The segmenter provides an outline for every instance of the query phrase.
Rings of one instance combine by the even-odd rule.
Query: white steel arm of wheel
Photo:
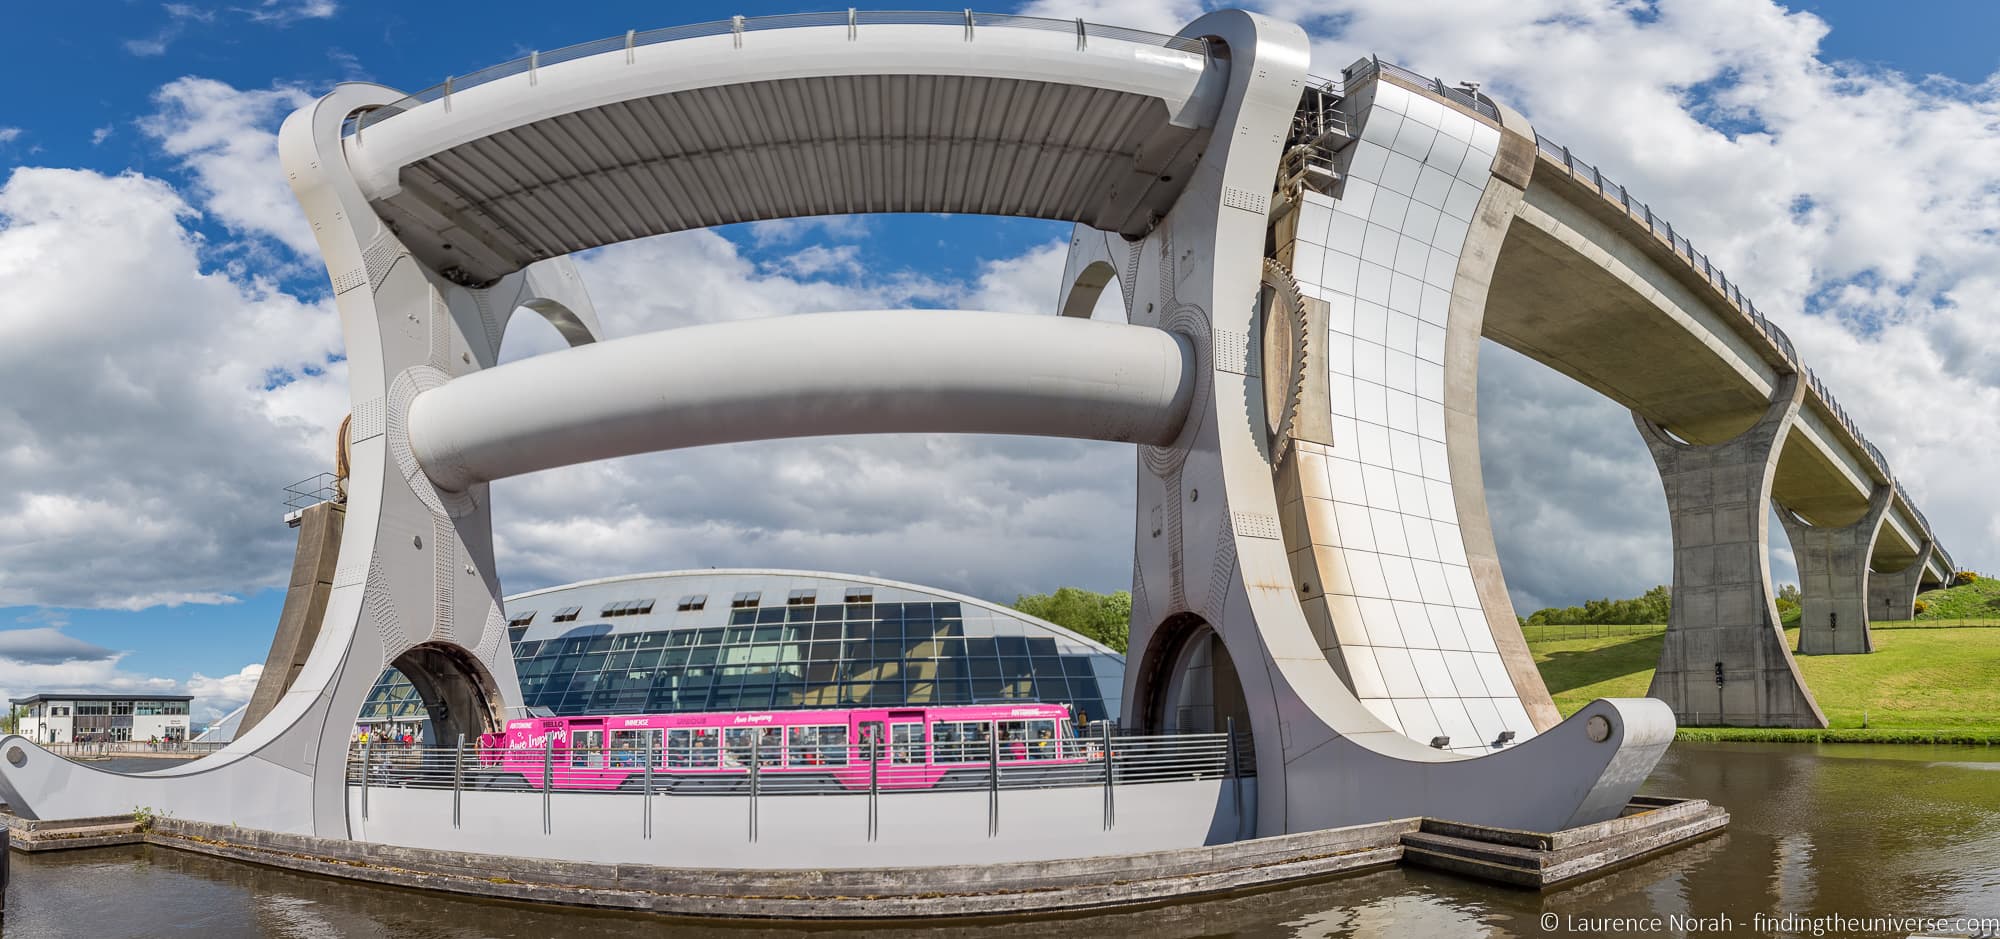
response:
[[[1073,318],[976,312],[896,310],[813,314],[699,325],[584,346],[503,364],[422,393],[409,406],[412,451],[430,479],[446,490],[554,467],[649,452],[730,442],[823,435],[916,432],[983,433],[1077,438],[1165,445],[1177,438],[1193,397],[1195,357],[1186,339],[1155,328]]]

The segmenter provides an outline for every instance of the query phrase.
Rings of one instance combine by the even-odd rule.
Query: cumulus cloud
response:
[[[21,168],[0,184],[0,480],[0,603],[132,609],[164,604],[225,602],[245,592],[282,583],[292,535],[280,522],[279,488],[325,466],[345,396],[340,334],[329,304],[301,300],[256,277],[204,270],[190,206],[165,182],[132,174],[110,176],[83,170]]]
[[[141,120],[138,126],[168,154],[178,159],[192,178],[194,193],[204,211],[236,234],[273,239],[301,257],[316,258],[317,248],[310,229],[290,190],[277,158],[276,131],[287,114],[312,101],[314,96],[299,88],[240,90],[219,81],[188,77],[168,83],[153,96],[157,111]]]
[[[191,716],[197,721],[212,721],[220,718],[246,703],[254,692],[264,666],[260,663],[245,666],[236,673],[212,678],[196,671],[187,682],[183,691],[194,697],[190,710]]]

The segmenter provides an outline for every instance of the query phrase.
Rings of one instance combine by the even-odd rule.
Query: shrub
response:
[[[1924,614],[1928,608],[1928,603],[1920,599],[1914,602],[1914,614],[1919,615]]]
[[[1961,570],[1956,572],[1951,582],[1951,586],[1963,586],[1977,582],[1981,579],[1980,575],[1973,571],[1969,570]]]

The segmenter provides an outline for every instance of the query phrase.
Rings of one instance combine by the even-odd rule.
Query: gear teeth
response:
[[[1268,341],[1264,342],[1262,368],[1267,377],[1276,368],[1284,369],[1284,398],[1272,422],[1271,452],[1274,465],[1282,461],[1296,426],[1302,401],[1309,334],[1302,293],[1296,280],[1285,266],[1275,259],[1266,258],[1262,270],[1262,284],[1277,292],[1280,310],[1267,311],[1265,330],[1271,329],[1269,316],[1276,314],[1285,317],[1284,328],[1293,334],[1292,353],[1285,362],[1270,362],[1272,350]],[[1267,411],[1272,403],[1266,401]]]

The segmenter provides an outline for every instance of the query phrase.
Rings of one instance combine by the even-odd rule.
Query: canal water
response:
[[[1814,935],[1815,921],[1827,936],[1907,936],[1913,929],[1894,921],[1828,923],[1824,917],[2000,917],[2000,748],[1838,745],[1676,744],[1647,787],[1649,792],[1706,798],[1728,807],[1733,819],[1726,833],[1652,860],[1547,894],[1510,890],[1403,867],[1277,891],[1107,915],[904,928],[780,928],[683,921],[480,901],[317,878],[144,846],[15,857],[0,931],[7,937],[409,937],[415,939],[629,935],[763,937],[878,935],[930,939],[1036,936],[1153,939],[1180,937],[1451,937],[1701,935]]]

